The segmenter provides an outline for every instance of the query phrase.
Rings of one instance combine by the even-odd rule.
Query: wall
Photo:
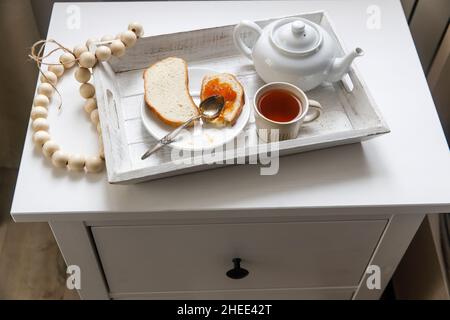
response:
[[[0,167],[17,168],[20,160],[30,110],[36,84],[37,70],[34,64],[26,61],[30,46],[39,38],[31,6],[30,0],[15,1],[11,0],[0,0],[0,31],[3,43],[0,52],[0,144],[1,148],[0,155]]]

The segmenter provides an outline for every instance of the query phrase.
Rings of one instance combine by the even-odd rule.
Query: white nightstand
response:
[[[245,18],[253,20],[317,10],[327,10],[347,48],[361,46],[368,54],[356,62],[392,131],[389,135],[362,143],[281,158],[279,175],[260,177],[258,167],[253,165],[231,167],[129,186],[108,185],[104,174],[92,176],[56,170],[34,149],[29,131],[27,136],[11,213],[16,221],[49,221],[67,263],[81,266],[81,298],[256,298],[325,298],[344,299],[379,298],[426,213],[450,211],[450,155],[399,1],[368,0],[364,1],[246,2],[215,2],[93,3],[77,4],[81,20],[79,29],[68,29],[67,17],[75,11],[67,9],[70,3],[57,3],[54,8],[48,36],[68,46],[76,45],[90,37],[118,33],[131,21],[142,21],[147,34],[158,34],[235,23]],[[60,116],[54,111],[50,116],[54,135],[67,150],[93,152],[97,149],[94,131],[82,111],[74,80],[69,75],[60,84],[65,106]],[[370,290],[366,285],[368,265],[380,266],[381,273],[381,289]],[[242,258],[241,266],[250,272],[243,279],[230,279],[225,273],[233,267],[233,258]],[[381,14],[380,29],[367,28],[368,6],[379,6]],[[198,202],[197,195],[206,193],[210,196]],[[234,269],[239,276],[243,270]]]

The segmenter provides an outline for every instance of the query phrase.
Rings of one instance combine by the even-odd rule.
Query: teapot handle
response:
[[[258,38],[262,33],[262,30],[255,22],[247,20],[243,20],[234,28],[233,39],[234,37],[234,42],[236,46],[241,52],[243,54],[252,61],[252,48],[248,47],[244,42],[242,38],[242,32],[247,31],[252,31],[258,34]]]

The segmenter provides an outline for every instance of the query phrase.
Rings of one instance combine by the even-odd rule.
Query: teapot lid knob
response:
[[[297,36],[299,36],[303,34],[306,26],[304,22],[299,20],[297,20],[293,22],[291,26],[292,30],[293,33]]]
[[[270,39],[276,48],[286,54],[305,55],[314,53],[321,45],[323,37],[320,26],[306,19],[298,17],[290,17],[273,22],[270,33]]]

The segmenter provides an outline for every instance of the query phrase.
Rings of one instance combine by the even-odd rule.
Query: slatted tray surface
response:
[[[146,130],[141,119],[140,111],[143,101],[144,87],[142,73],[149,65],[169,56],[175,56],[185,59],[190,67],[203,67],[217,71],[235,74],[244,87],[247,98],[247,103],[251,104],[254,94],[264,83],[257,75],[251,62],[237,51],[234,45],[232,36],[234,25],[143,38],[120,59],[114,58],[95,69],[94,74],[104,144],[108,178],[111,183],[132,183],[184,173],[209,169],[218,166],[193,161],[183,163],[172,161],[172,148],[166,147],[145,160],[141,160],[140,156],[157,141]],[[279,142],[280,155],[290,154],[342,144],[356,142],[389,132],[388,128],[356,69],[352,69],[345,81],[332,84],[325,84],[307,93],[309,98],[319,101],[324,109],[322,116],[316,121],[303,126],[297,139]],[[246,146],[240,152],[248,155],[257,152],[257,147],[266,144],[257,137],[253,113],[251,113],[249,121],[242,134],[246,137]],[[338,44],[342,55],[345,51],[326,13],[322,12],[295,15],[306,18],[320,25],[329,32]],[[275,19],[256,21],[262,28]],[[249,43],[255,41],[252,34],[248,34],[244,36]],[[232,161],[239,153],[230,154],[226,157]],[[184,151],[184,157],[192,154]],[[227,165],[234,162],[227,160]]]

